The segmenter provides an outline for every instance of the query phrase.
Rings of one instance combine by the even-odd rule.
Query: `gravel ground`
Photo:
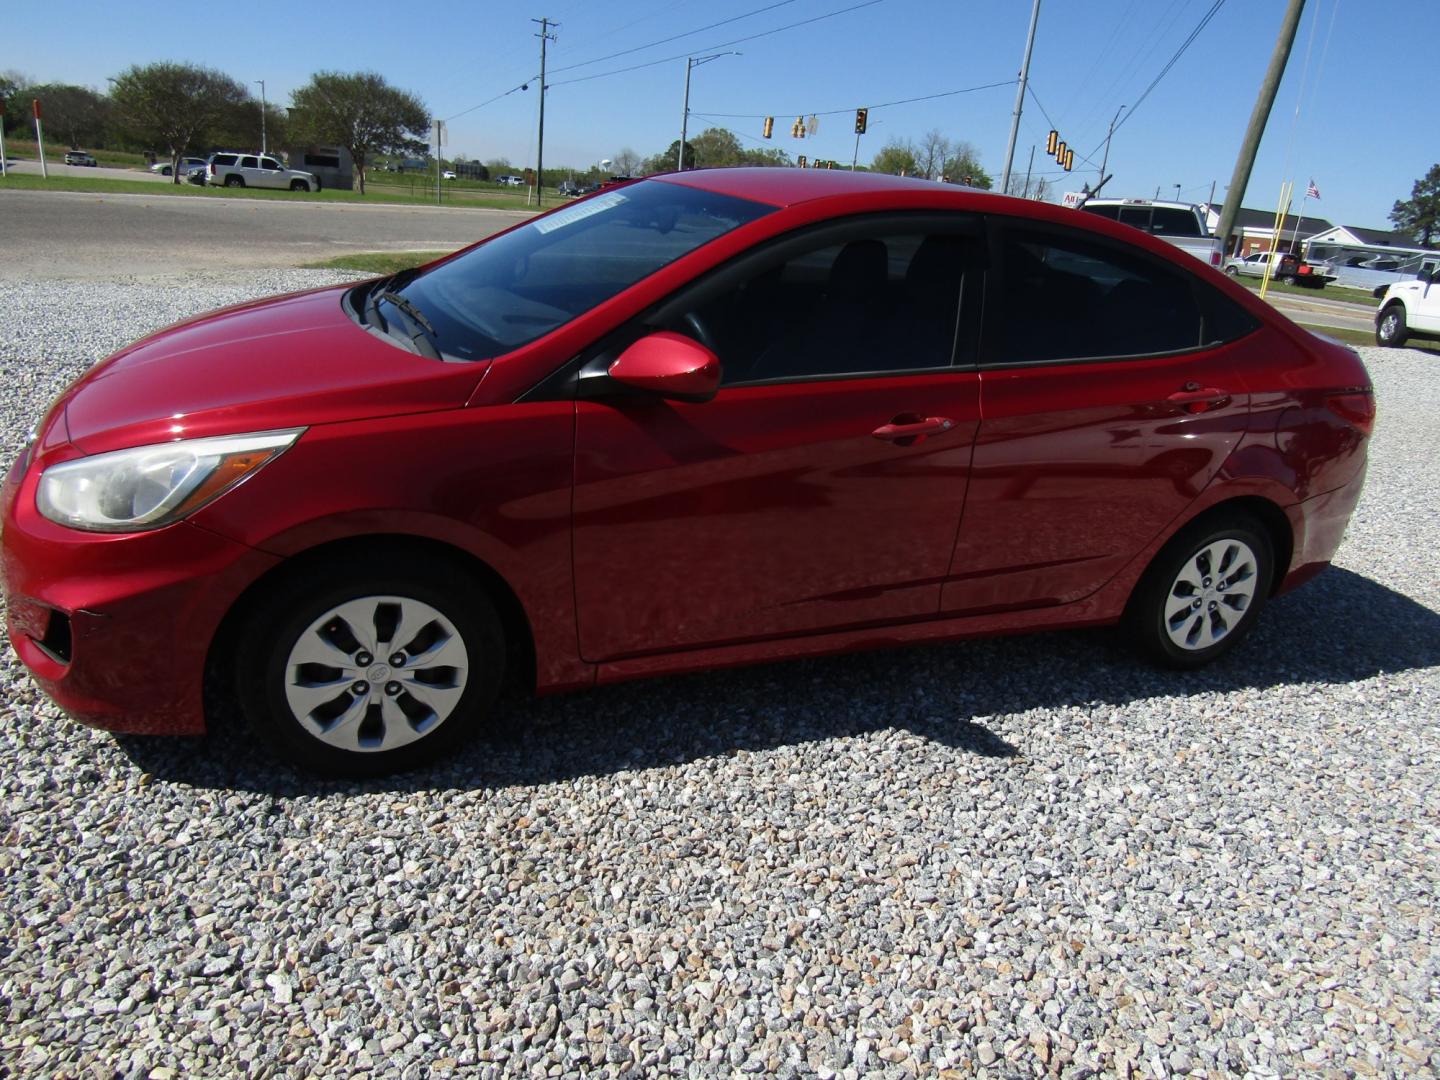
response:
[[[4,652],[0,733],[0,1075],[610,1075],[947,1076],[1398,1075],[1440,1072],[1437,779],[1440,702],[1440,459],[1435,455],[1440,358],[1414,351],[1365,351],[1382,406],[1367,491],[1335,569],[1270,608],[1245,649],[1207,672],[1182,677],[1134,665],[1107,633],[1050,634],[678,678],[516,705],[522,733],[418,776],[360,784],[317,781],[276,766],[235,731],[200,740],[120,740],[65,722]],[[9,457],[48,398],[89,362],[141,332],[202,308],[334,278],[295,272],[159,284],[0,284],[0,441]]]

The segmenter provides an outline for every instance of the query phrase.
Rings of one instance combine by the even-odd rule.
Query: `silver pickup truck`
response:
[[[1090,199],[1079,209],[1141,229],[1193,255],[1208,265],[1220,269],[1222,261],[1221,239],[1210,234],[1204,209],[1193,204],[1134,199]]]

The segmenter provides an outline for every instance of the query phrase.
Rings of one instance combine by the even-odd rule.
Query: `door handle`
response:
[[[955,423],[951,418],[931,416],[919,421],[904,422],[899,418],[874,430],[871,434],[878,439],[909,445],[905,440],[915,441],[926,436],[940,434],[954,427]]]
[[[1180,406],[1190,413],[1197,414],[1221,407],[1232,399],[1228,391],[1214,387],[1200,387],[1192,382],[1180,390],[1167,396],[1167,402]]]

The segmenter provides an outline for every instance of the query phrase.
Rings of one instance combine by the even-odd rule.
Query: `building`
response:
[[[1275,212],[1271,210],[1256,210],[1242,207],[1238,212],[1235,225],[1235,240],[1226,254],[1241,257],[1275,248]],[[1326,220],[1317,216],[1292,214],[1284,220],[1278,247],[1284,250],[1300,252],[1311,238],[1334,227]],[[1217,232],[1224,205],[1216,204],[1207,207],[1207,225],[1212,234]]]
[[[313,173],[319,179],[322,189],[337,190],[352,190],[354,181],[353,161],[348,151],[342,147],[320,146],[288,147],[285,151],[290,168]]]

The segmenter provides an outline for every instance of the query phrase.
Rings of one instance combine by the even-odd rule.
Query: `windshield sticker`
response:
[[[584,202],[549,215],[533,223],[534,228],[542,234],[547,234],[619,205],[627,201],[627,196],[619,191],[598,196]]]

